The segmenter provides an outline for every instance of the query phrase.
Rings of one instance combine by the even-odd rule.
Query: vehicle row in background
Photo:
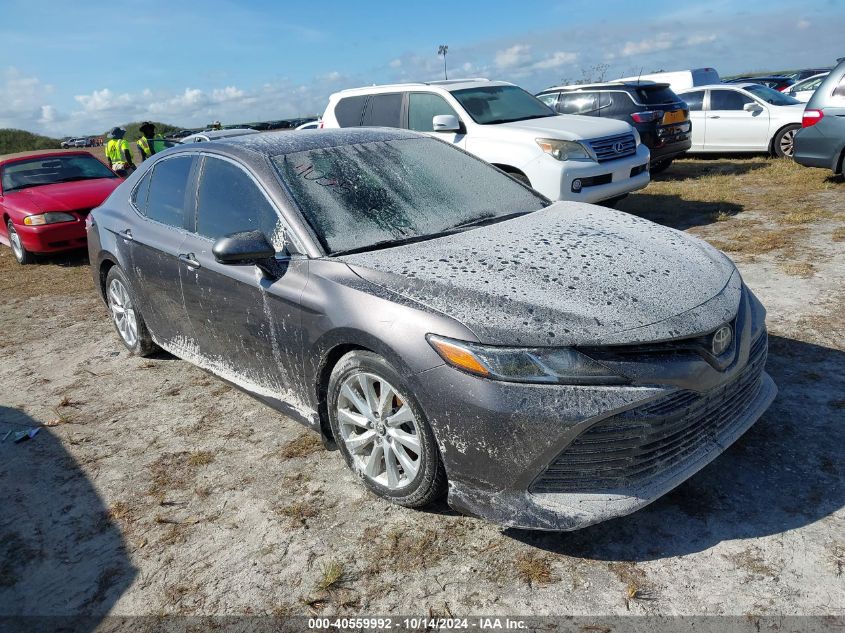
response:
[[[376,86],[346,90],[331,95],[321,122],[324,128],[371,126],[402,128],[432,134],[492,164],[551,199],[591,202],[614,200],[646,186],[649,181],[649,151],[632,125],[617,120],[557,114],[552,108],[521,88],[509,83],[484,79],[457,79],[444,81]]]
[[[785,93],[794,98],[804,103],[808,102],[817,88],[819,87],[824,79],[830,71],[818,74],[798,82],[791,86]]]
[[[795,84],[795,80],[785,76],[747,76],[725,80],[724,83],[733,84],[743,84],[752,83],[766,86],[782,93]]]

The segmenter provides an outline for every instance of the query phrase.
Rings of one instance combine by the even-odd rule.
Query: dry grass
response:
[[[308,432],[301,435],[282,447],[272,455],[286,459],[300,457],[304,457],[323,450],[322,442],[317,434]]]
[[[190,454],[188,458],[188,464],[195,467],[207,465],[213,462],[215,458],[213,453],[209,451],[198,451]]]
[[[834,230],[831,236],[832,241],[837,242],[845,242],[845,227],[839,227]]]
[[[324,591],[342,584],[346,579],[345,569],[343,564],[338,561],[333,559],[325,563],[321,567],[320,576],[316,584],[316,589]]]
[[[781,264],[780,268],[789,275],[805,278],[809,278],[815,275],[816,270],[814,264],[807,262],[788,262]]]
[[[302,501],[298,501],[288,505],[281,507],[277,509],[278,514],[290,518],[295,524],[306,525],[308,519],[319,516],[323,508],[321,503],[316,499],[309,499]]]
[[[530,586],[545,586],[555,582],[559,582],[559,578],[553,576],[551,566],[551,557],[535,552],[526,552],[518,555],[514,562],[517,577]]]
[[[385,535],[375,527],[365,528],[361,543],[371,554],[371,561],[367,571],[376,574],[386,571],[408,572],[427,568],[435,565],[449,554],[448,539],[453,536],[457,537],[461,533],[459,528],[454,533],[446,534],[430,529],[418,530],[405,527],[396,527]]]
[[[734,564],[736,568],[744,571],[749,574],[769,577],[773,577],[777,575],[777,570],[771,565],[765,561],[759,548],[755,547],[750,547],[735,554],[727,555],[722,555],[725,559]]]
[[[616,563],[609,563],[608,568],[625,586],[625,593],[624,597],[626,604],[631,600],[650,599],[650,595],[649,584],[647,580],[646,573],[632,562],[620,562]]]

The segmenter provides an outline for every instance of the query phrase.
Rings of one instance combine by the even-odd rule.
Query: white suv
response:
[[[594,202],[622,197],[632,191],[645,187],[649,182],[649,149],[641,143],[637,131],[626,122],[576,115],[559,115],[532,95],[517,86],[505,82],[472,79],[378,86],[346,90],[333,94],[322,118],[324,128],[367,126],[396,127],[431,133],[462,148],[528,184],[552,200],[570,200]]]

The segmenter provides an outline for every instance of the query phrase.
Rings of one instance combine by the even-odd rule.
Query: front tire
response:
[[[106,280],[106,296],[113,323],[122,342],[132,354],[143,357],[151,355],[160,349],[153,341],[140,311],[136,305],[129,289],[129,284],[123,271],[117,266],[113,266],[109,271]]]
[[[772,143],[773,153],[775,157],[781,158],[785,157],[792,158],[794,151],[794,138],[797,131],[801,129],[801,125],[790,125],[779,131],[775,136]]]
[[[22,265],[32,264],[35,260],[35,256],[25,248],[11,220],[7,221],[7,229],[9,241],[14,256],[17,262]]]
[[[387,361],[372,352],[356,350],[343,356],[332,371],[328,389],[328,413],[334,437],[348,465],[376,495],[405,507],[423,507],[442,497],[446,489],[446,475],[434,436],[422,410],[402,378]]]

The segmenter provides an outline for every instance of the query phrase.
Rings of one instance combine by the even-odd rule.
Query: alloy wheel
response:
[[[13,230],[10,225],[9,230],[9,240],[14,254],[17,260],[20,261],[23,259],[24,255],[23,245],[17,232]]]
[[[374,373],[358,372],[347,377],[342,384],[339,393],[336,412],[342,440],[352,457],[355,470],[371,480],[391,490],[400,490],[413,482],[421,466],[420,430],[415,416],[406,398],[384,379]]]
[[[108,294],[108,301],[114,322],[123,340],[127,346],[131,348],[135,346],[138,340],[138,329],[136,313],[127,289],[119,279],[113,279],[109,285]]]
[[[781,152],[786,156],[790,158],[793,154],[794,148],[794,141],[796,130],[792,129],[785,132],[782,136],[779,144]]]

